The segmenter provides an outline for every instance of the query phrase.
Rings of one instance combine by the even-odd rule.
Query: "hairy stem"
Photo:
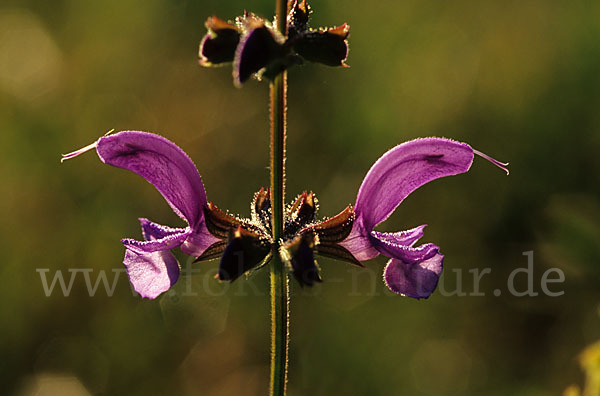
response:
[[[271,317],[272,324],[271,333],[271,359],[270,382],[270,396],[284,396],[286,391],[288,356],[289,324],[289,300],[288,277],[278,251],[280,239],[283,233],[284,220],[285,168],[286,119],[287,73],[283,72],[277,76],[270,85],[270,178],[272,213],[272,227],[275,250],[271,264],[270,277]],[[287,0],[276,0],[276,10],[277,28],[284,36],[286,33]]]

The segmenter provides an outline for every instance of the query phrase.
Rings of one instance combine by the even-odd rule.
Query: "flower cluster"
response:
[[[171,287],[179,279],[180,267],[171,250],[177,248],[201,261],[220,258],[218,277],[221,281],[230,281],[259,268],[270,260],[273,254],[279,254],[289,270],[301,285],[309,286],[321,281],[320,270],[314,256],[318,255],[337,259],[358,265],[381,254],[390,258],[384,271],[385,282],[392,291],[414,298],[427,298],[435,289],[442,271],[443,256],[436,245],[431,243],[415,246],[424,233],[425,225],[395,233],[378,232],[373,229],[388,218],[407,196],[422,185],[439,178],[468,172],[476,153],[506,170],[503,164],[473,149],[467,144],[443,138],[429,138],[413,140],[399,145],[385,153],[371,168],[360,186],[354,206],[349,205],[338,215],[321,221],[317,220],[318,203],[314,193],[303,192],[286,208],[283,239],[275,244],[271,235],[271,207],[269,190],[262,189],[255,195],[251,205],[251,216],[247,220],[227,214],[208,201],[202,180],[192,160],[174,143],[156,134],[137,131],[124,131],[103,137],[85,148],[63,156],[66,160],[94,148],[102,162],[134,172],[148,181],[160,192],[176,214],[188,224],[183,228],[173,228],[157,224],[145,218],[140,219],[144,240],[122,239],[126,249],[124,264],[134,289],[143,297],[154,298]]]
[[[424,234],[425,224],[406,231],[391,233],[375,231],[375,227],[387,219],[407,196],[422,185],[439,178],[464,173],[470,169],[475,153],[507,171],[506,165],[471,148],[468,144],[442,138],[417,139],[399,145],[385,153],[369,170],[359,188],[355,204],[349,205],[335,217],[318,220],[318,201],[312,192],[302,192],[285,210],[282,240],[273,241],[270,191],[264,188],[256,193],[251,204],[251,216],[243,218],[229,214],[208,201],[202,180],[192,160],[174,143],[156,134],[137,131],[125,131],[106,136],[84,148],[63,156],[63,161],[95,148],[101,162],[134,172],[148,181],[160,192],[176,214],[187,223],[184,228],[172,228],[140,218],[143,240],[122,239],[126,249],[124,263],[134,289],[143,297],[154,298],[170,288],[179,278],[180,268],[172,250],[177,248],[200,261],[220,258],[218,277],[220,281],[232,281],[265,265],[277,254],[289,271],[303,287],[321,281],[321,272],[315,256],[325,256],[362,266],[362,262],[382,255],[389,258],[384,271],[384,280],[391,291],[415,298],[427,298],[435,289],[442,271],[443,257],[438,246],[432,243],[415,245]],[[349,28],[347,24],[327,29],[312,29],[309,25],[310,8],[305,0],[290,0],[288,5],[287,34],[283,35],[269,22],[253,14],[246,13],[230,23],[213,16],[206,21],[208,32],[200,44],[200,64],[205,67],[233,62],[235,84],[239,86],[253,76],[271,79],[291,66],[308,61],[334,66],[346,66]]]
[[[253,14],[245,13],[229,23],[215,16],[209,17],[205,24],[208,32],[201,41],[199,53],[200,65],[210,67],[233,62],[234,83],[239,86],[251,77],[272,79],[278,74],[292,66],[306,61],[315,62],[331,66],[346,66],[345,62],[348,52],[347,38],[349,34],[349,26],[345,24],[334,28],[325,28],[313,29],[309,27],[310,8],[305,0],[290,0],[288,7],[289,11],[287,19],[287,36],[285,37],[268,21]]]

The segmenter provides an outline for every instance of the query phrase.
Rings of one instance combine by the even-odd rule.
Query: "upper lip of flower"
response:
[[[262,189],[255,195],[251,208],[251,219],[242,219],[223,212],[207,200],[203,183],[194,163],[176,144],[156,134],[136,131],[124,131],[101,138],[93,144],[62,157],[71,158],[93,148],[104,163],[132,171],[146,179],[160,192],[176,214],[189,224],[184,228],[171,228],[154,223],[146,219],[140,219],[144,241],[122,239],[126,249],[124,263],[134,288],[143,297],[154,298],[171,287],[179,277],[179,265],[170,250],[180,246],[183,252],[203,260],[215,258],[222,254],[219,275],[220,280],[233,280],[252,269],[269,261],[275,244],[280,246],[278,252],[300,283],[310,285],[321,280],[313,253],[358,264],[381,254],[390,258],[384,271],[384,278],[391,291],[416,298],[427,298],[435,288],[442,270],[443,256],[436,245],[429,243],[415,247],[415,243],[423,236],[424,225],[397,233],[375,232],[375,227],[389,217],[399,204],[414,190],[435,179],[467,172],[476,153],[505,170],[507,165],[473,149],[469,145],[444,138],[417,139],[399,145],[385,153],[369,170],[359,190],[354,208],[347,206],[338,216],[316,222],[318,203],[313,193],[303,192],[287,209],[282,240],[274,244],[271,235],[271,210],[269,190]]]

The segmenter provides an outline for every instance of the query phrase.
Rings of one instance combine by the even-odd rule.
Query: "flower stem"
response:
[[[275,248],[270,273],[271,319],[272,323],[271,332],[271,351],[270,396],[284,396],[286,391],[288,356],[289,324],[289,300],[288,277],[279,253],[279,242],[283,233],[284,219],[286,120],[287,73],[285,71],[276,77],[270,85],[270,179],[272,211],[272,229]],[[276,0],[276,9],[277,29],[284,35],[286,34],[287,0]]]

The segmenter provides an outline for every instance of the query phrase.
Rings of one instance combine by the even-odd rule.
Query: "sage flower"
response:
[[[340,243],[358,260],[362,261],[371,259],[381,254],[390,258],[384,270],[384,279],[389,289],[396,293],[415,298],[427,298],[435,289],[441,274],[444,256],[440,252],[440,248],[432,242],[415,247],[416,242],[424,235],[425,224],[406,231],[391,233],[374,231],[374,228],[388,218],[405,198],[419,187],[438,178],[465,173],[470,169],[475,153],[500,167],[508,173],[507,165],[471,148],[468,144],[442,138],[424,138],[410,141],[397,146],[384,154],[371,168],[361,184],[354,207],[355,217],[351,233]]]
[[[162,137],[148,132],[124,131],[101,138],[91,145],[63,156],[63,161],[95,148],[101,162],[134,172],[150,182],[163,196],[175,213],[188,224],[183,228],[173,228],[154,223],[144,217],[140,219],[144,240],[122,239],[126,249],[124,262],[132,286],[142,297],[155,298],[178,281],[180,266],[171,251],[176,248],[200,261],[220,258],[218,280],[233,281],[244,274],[248,274],[268,263],[273,254],[279,254],[287,268],[303,287],[322,281],[315,255],[330,257],[358,265],[381,254],[390,258],[384,272],[385,282],[392,291],[414,298],[426,298],[434,291],[442,270],[443,256],[436,245],[429,243],[414,247],[415,243],[423,236],[424,225],[405,231],[394,233],[377,232],[373,229],[385,220],[408,195],[419,187],[438,178],[468,172],[476,153],[506,170],[505,165],[473,149],[469,145],[442,138],[417,139],[400,145],[387,152],[374,164],[362,182],[354,207],[349,205],[339,214],[329,219],[317,220],[318,200],[312,192],[304,192],[286,207],[282,239],[276,243],[272,240],[270,191],[263,188],[252,199],[250,218],[241,218],[222,211],[213,203],[208,201],[202,180],[192,160],[177,145]]]
[[[71,158],[95,148],[100,160],[107,164],[132,171],[150,182],[163,196],[174,212],[186,222],[187,226],[183,228],[172,228],[154,223],[144,218],[139,219],[144,240],[122,239],[126,249],[124,264],[133,287],[142,297],[154,298],[171,287],[178,280],[180,271],[179,265],[171,250],[180,247],[184,253],[198,257],[219,239],[207,231],[204,211],[208,204],[204,187],[200,176],[195,166],[188,156],[175,144],[158,135],[139,131],[125,131],[103,137],[85,148],[63,156],[63,160]]]

